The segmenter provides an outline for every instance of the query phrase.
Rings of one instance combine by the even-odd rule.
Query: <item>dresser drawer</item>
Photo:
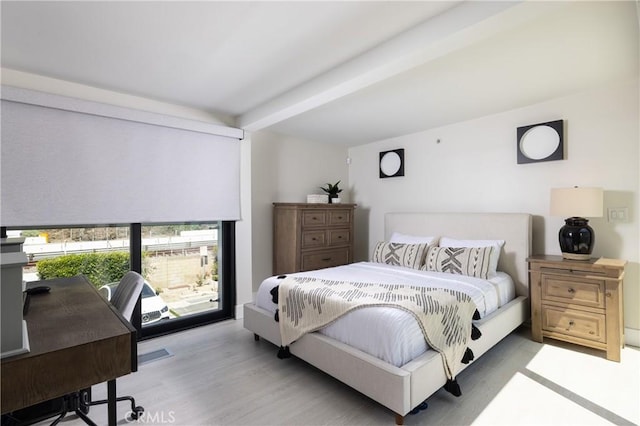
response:
[[[303,249],[318,248],[324,247],[326,244],[326,232],[323,230],[319,230],[317,231],[306,231],[302,232],[302,237],[301,246]]]
[[[598,280],[592,280],[555,275],[550,275],[544,274],[542,277],[542,300],[546,300],[577,305],[601,308],[605,308],[604,291],[604,281]]]
[[[542,306],[542,330],[549,332],[553,332],[584,339],[600,342],[606,342],[606,322],[604,314],[599,314],[579,311],[553,306]]]
[[[329,213],[325,210],[314,210],[307,211],[302,211],[302,228],[313,227],[323,227],[329,225]]]
[[[350,244],[351,240],[350,236],[351,234],[350,229],[333,229],[328,231],[329,236],[328,240],[328,244],[331,246]]]
[[[342,210],[329,211],[329,223],[331,226],[348,225],[350,222],[351,215],[349,209],[340,209]]]
[[[311,253],[302,254],[301,271],[307,271],[342,265],[349,263],[350,253],[349,248],[345,248],[341,249],[327,250],[319,251],[315,251]]]

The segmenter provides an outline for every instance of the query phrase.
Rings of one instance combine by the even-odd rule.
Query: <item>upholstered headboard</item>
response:
[[[421,236],[449,237],[459,239],[495,239],[506,240],[498,264],[498,270],[508,273],[516,282],[516,294],[528,297],[528,271],[526,259],[531,253],[532,218],[530,214],[514,213],[386,213],[385,218],[385,239],[388,240],[393,232]]]

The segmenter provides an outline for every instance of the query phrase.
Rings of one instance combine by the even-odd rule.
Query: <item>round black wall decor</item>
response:
[[[385,151],[379,153],[379,177],[382,178],[404,176],[404,149],[397,149],[395,150]]]
[[[558,120],[549,122],[525,126],[517,128],[517,163],[520,164],[559,160],[564,159],[563,126],[563,120]]]

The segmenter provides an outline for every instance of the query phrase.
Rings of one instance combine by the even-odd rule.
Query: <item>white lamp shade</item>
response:
[[[550,212],[552,216],[571,217],[603,217],[603,188],[598,188],[575,187],[571,188],[551,188]]]

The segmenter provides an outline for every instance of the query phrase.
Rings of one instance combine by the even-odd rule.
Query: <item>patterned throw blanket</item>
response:
[[[350,311],[359,308],[373,306],[383,306],[400,308],[412,314],[417,320],[429,346],[440,353],[443,359],[445,372],[449,380],[453,380],[464,359],[473,359],[473,355],[467,347],[473,329],[476,334],[480,333],[472,324],[472,319],[477,314],[475,305],[469,295],[458,291],[400,284],[377,284],[331,280],[306,277],[286,277],[281,282],[277,290],[278,313],[282,345],[286,347],[307,333],[315,331],[331,323]]]

